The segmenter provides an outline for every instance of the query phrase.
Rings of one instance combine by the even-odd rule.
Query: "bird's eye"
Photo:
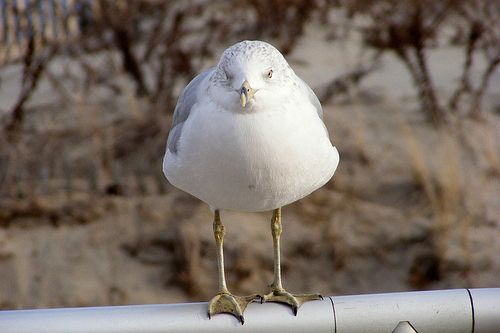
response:
[[[273,74],[273,70],[271,70],[273,69],[269,70],[268,74],[268,78],[272,78]]]

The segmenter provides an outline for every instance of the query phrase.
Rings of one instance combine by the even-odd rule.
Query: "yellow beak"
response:
[[[245,80],[240,89],[240,95],[241,103],[242,107],[245,107],[249,100],[252,99],[255,94],[258,90],[259,89],[254,89],[250,87],[249,83]]]

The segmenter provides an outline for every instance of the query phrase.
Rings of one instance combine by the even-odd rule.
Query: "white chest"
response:
[[[196,196],[216,208],[251,211],[261,211],[274,209],[298,200],[321,186],[332,177],[338,163],[338,153],[329,140],[321,120],[310,112],[296,112],[284,111],[237,114],[226,112],[214,112],[199,109],[188,119],[184,125],[177,156],[167,154],[164,167],[168,179],[176,186]]]

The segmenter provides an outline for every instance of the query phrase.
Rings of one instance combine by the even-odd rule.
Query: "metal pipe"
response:
[[[336,318],[336,326],[337,332],[347,333],[376,332],[392,332],[400,322],[407,321],[418,332],[463,333],[472,332],[473,321],[471,301],[467,289],[460,290],[450,290],[364,295],[334,297],[334,303]],[[500,303],[500,288],[498,294]]]
[[[474,323],[474,333],[483,332],[500,332],[500,288],[491,289],[485,288],[483,289],[468,289],[473,307]]]
[[[129,333],[206,332],[230,332],[234,331],[247,332],[331,332],[341,333],[352,332],[391,332],[405,328],[412,328],[417,332],[472,332],[477,333],[498,331],[500,324],[500,287],[487,289],[466,289],[344,296],[332,296],[320,301],[307,302],[301,307],[297,316],[293,315],[290,307],[273,303],[251,303],[245,311],[245,324],[241,325],[234,316],[222,314],[214,316],[210,321],[207,316],[207,303],[76,308],[0,311],[0,333],[7,333]]]
[[[236,330],[243,332],[305,332],[313,327],[315,332],[334,332],[332,304],[328,298],[320,302],[311,302],[301,308],[298,316],[293,316],[291,309],[280,304],[267,303],[265,304],[253,303],[248,306],[245,312],[245,324],[241,325],[234,316],[225,314],[218,314],[209,319],[207,315],[207,303],[103,307],[44,310],[34,310],[0,311],[0,332],[5,333],[130,333],[203,332],[229,332]]]

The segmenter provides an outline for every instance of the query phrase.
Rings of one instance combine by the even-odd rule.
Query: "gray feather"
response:
[[[318,115],[322,120],[323,118],[323,112],[321,104],[318,98],[314,92],[305,81],[304,81],[299,77],[297,76],[299,80],[299,82],[305,86],[309,94],[309,96],[308,96],[310,101],[315,107],[317,111]]]
[[[174,111],[172,127],[167,142],[167,149],[171,151],[172,153],[177,154],[178,150],[178,143],[181,136],[183,125],[188,118],[191,110],[198,100],[197,95],[200,83],[208,76],[212,74],[215,68],[211,68],[196,76],[185,88],[180,95],[178,102]]]

